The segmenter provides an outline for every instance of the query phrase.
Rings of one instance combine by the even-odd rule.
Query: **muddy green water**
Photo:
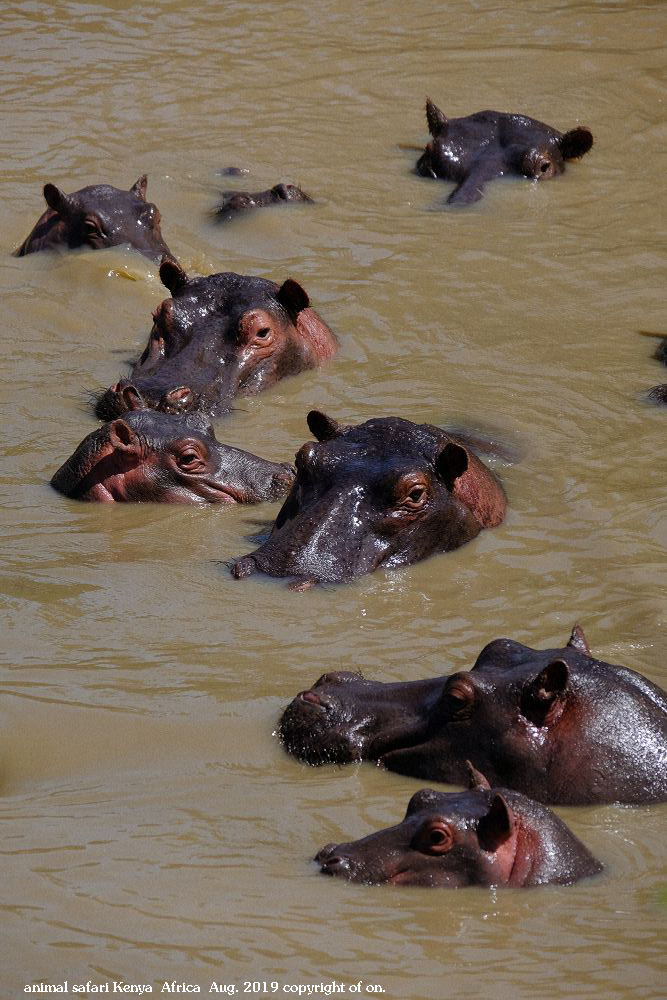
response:
[[[315,984],[378,984],[392,998],[656,998],[665,996],[664,807],[561,810],[575,831],[608,866],[602,877],[575,887],[517,891],[390,889],[350,886],[318,875],[308,859],[327,841],[353,838],[398,820],[418,782],[367,767],[308,769],[286,757],[272,734],[281,706],[326,669],[359,668],[376,679],[400,680],[469,667],[486,641],[505,635],[536,646],[562,645],[576,619],[584,625],[595,653],[667,685],[665,411],[642,403],[641,392],[665,377],[640,329],[664,330],[665,123],[667,7],[664,2],[407,2],[91,2],[5,4],[0,14],[0,92],[3,110],[1,225],[3,612],[0,735],[2,898],[0,997],[15,1000],[33,983],[152,985],[242,983]],[[455,553],[341,587],[294,594],[274,580],[231,581],[223,561],[246,552],[276,512],[271,505],[233,510],[76,504],[50,491],[48,478],[94,425],[86,393],[117,378],[150,329],[150,312],[165,294],[149,261],[123,250],[10,258],[42,209],[41,186],[49,179],[69,191],[96,181],[128,187],[146,170],[168,243],[193,273],[228,269],[301,281],[343,342],[339,359],[248,401],[217,426],[221,439],[284,461],[308,438],[304,414],[314,405],[350,423],[385,414],[497,432],[523,454],[514,466],[497,466],[511,500],[507,522]],[[553,183],[492,183],[483,202],[461,212],[439,212],[449,187],[411,174],[414,155],[396,144],[425,142],[424,98],[427,93],[452,116],[490,108],[524,112],[564,129],[588,123],[597,139],[593,152]],[[284,180],[302,184],[317,204],[264,211],[223,229],[206,221],[224,165],[246,166],[251,191]]]

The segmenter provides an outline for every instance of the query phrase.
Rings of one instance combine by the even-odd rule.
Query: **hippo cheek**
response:
[[[446,741],[431,740],[411,747],[394,750],[383,754],[377,762],[387,769],[400,774],[433,781],[452,782],[456,783],[464,780],[465,764],[457,761]]]

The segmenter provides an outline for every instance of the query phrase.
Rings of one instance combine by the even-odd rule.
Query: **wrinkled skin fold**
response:
[[[412,796],[402,823],[351,842],[325,845],[314,858],[322,873],[360,883],[458,888],[471,885],[527,887],[548,884],[568,885],[602,871],[602,866],[575,835],[551,810],[519,793],[505,788],[491,788],[483,776],[478,774],[475,787],[466,792],[445,793],[425,788]]]
[[[447,199],[448,204],[468,205],[482,198],[485,184],[495,178],[511,175],[542,181],[564,173],[566,160],[579,159],[592,148],[593,138],[589,129],[580,126],[564,134],[537,120],[522,115],[486,110],[464,117],[448,119],[431,100],[426,100],[426,116],[431,139],[416,165],[417,173],[426,177],[439,178],[454,182],[457,186]]]
[[[146,411],[128,414],[99,428],[87,436],[50,481],[54,488],[70,498],[96,502],[150,502],[200,504],[211,503],[234,504],[280,499],[287,492],[294,478],[293,469],[287,465],[270,462],[244,451],[219,443],[211,426],[201,419],[173,416]]]
[[[566,647],[539,651],[505,638],[487,644],[471,670],[431,679],[387,684],[365,680],[358,674],[343,672],[326,674],[289,704],[280,721],[279,736],[289,752],[312,765],[374,759],[390,770],[421,779],[459,784],[466,781],[469,761],[495,784],[503,784],[548,804],[647,803],[667,800],[667,695],[640,674],[593,658],[581,629],[577,625]]]
[[[346,582],[382,566],[389,568],[408,565],[437,552],[451,551],[475,537],[482,529],[502,523],[507,501],[498,480],[467,446],[438,428],[393,417],[376,418],[358,426],[341,426],[318,410],[308,413],[308,426],[318,441],[305,444],[296,455],[297,479],[277,518],[269,539],[258,549],[233,563],[232,574],[239,579],[259,570],[270,576],[295,578],[294,588],[325,582]]]

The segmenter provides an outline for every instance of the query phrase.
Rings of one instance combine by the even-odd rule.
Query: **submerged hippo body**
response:
[[[506,502],[503,490],[493,475],[471,451],[439,428],[394,417],[374,419],[358,426],[342,426],[316,410],[308,414],[308,426],[320,443],[305,443],[296,456],[297,479],[265,544],[233,565],[232,574],[240,578],[257,570],[276,577],[292,576],[301,581],[293,586],[306,586],[317,582],[345,582],[382,566],[395,567],[410,564],[435,552],[450,551],[476,536],[483,528],[499,524],[504,517]]]
[[[466,780],[468,760],[494,783],[512,787],[540,801],[553,804],[577,804],[610,802],[643,803],[667,800],[667,695],[636,672],[593,659],[580,629],[576,628],[566,648],[538,651],[508,639],[497,639],[485,647],[471,671],[419,681],[388,684],[368,681],[353,673],[328,674],[289,704],[280,723],[280,735],[288,751],[312,764],[378,759],[388,769],[419,778],[457,784]]]
[[[445,887],[455,888],[472,885],[525,887],[552,884],[567,885],[600,872],[602,867],[585,846],[551,810],[519,793],[503,788],[492,788],[479,774],[478,783],[471,791],[449,794],[425,788],[411,797],[403,822],[353,842],[327,845],[315,857],[322,873],[361,883]]]
[[[159,211],[154,204],[146,202],[147,177],[143,174],[128,192],[108,185],[88,186],[67,196],[53,184],[44,185],[44,196],[48,207],[29,235],[16,252],[17,257],[43,250],[87,246],[95,250],[125,244],[129,244],[146,256],[157,262],[165,255],[172,256],[161,235]]]
[[[130,410],[151,408],[170,413],[198,412],[216,416],[230,410],[235,396],[256,394],[284,377],[314,367],[336,354],[337,339],[309,304],[308,295],[297,282],[289,278],[280,286],[266,279],[228,272],[190,279],[175,261],[167,259],[160,266],[160,278],[173,294],[153,312],[154,323],[146,348],[129,375],[104,393],[97,402],[96,414],[107,421]]]
[[[226,221],[251,209],[281,204],[287,202],[301,202],[312,203],[312,199],[296,185],[280,183],[267,190],[253,193],[242,191],[222,191],[223,200],[213,213],[214,217],[219,221]]]
[[[211,427],[202,421],[146,411],[127,414],[89,434],[51,480],[53,487],[71,498],[101,502],[232,503],[249,503],[282,498],[295,477],[290,466],[266,461],[249,453],[218,442]]]
[[[426,113],[431,139],[417,163],[416,170],[420,175],[454,181],[458,185],[447,200],[449,204],[469,204],[482,198],[485,183],[494,178],[509,175],[521,176],[536,180],[547,179],[564,172],[566,160],[579,158],[592,148],[593,138],[588,128],[578,127],[564,134],[537,120],[521,115],[492,111],[482,111],[465,117],[449,119],[427,98]]]

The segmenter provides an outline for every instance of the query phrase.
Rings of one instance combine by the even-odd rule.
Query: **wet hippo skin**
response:
[[[567,160],[580,158],[592,148],[593,138],[589,128],[579,127],[563,133],[537,120],[522,115],[486,110],[464,117],[448,119],[431,100],[426,100],[426,116],[431,139],[416,165],[417,173],[426,177],[439,178],[455,182],[457,186],[447,199],[448,204],[469,204],[482,198],[485,183],[494,178],[511,175],[537,180],[549,179],[563,172]]]
[[[646,803],[667,800],[667,695],[635,671],[593,659],[581,629],[577,625],[566,647],[539,651],[508,639],[498,639],[485,646],[472,669],[443,677],[389,684],[369,681],[352,672],[326,673],[313,687],[300,693],[285,710],[278,731],[287,750],[310,764],[376,759],[389,770],[422,779],[458,784],[466,780],[468,760],[494,783],[512,787],[546,804],[578,804],[611,802]]]
[[[146,201],[147,177],[143,174],[128,192],[105,184],[86,187],[67,195],[51,183],[44,185],[44,196],[48,207],[16,252],[17,257],[47,249],[89,247],[97,250],[128,243],[146,256],[158,263],[165,255],[173,256],[162,237],[160,226],[160,213],[155,205]]]
[[[213,217],[218,221],[227,221],[238,215],[257,208],[291,202],[299,202],[312,203],[312,199],[296,185],[279,183],[267,190],[253,193],[242,191],[222,191],[222,200],[213,213]]]

